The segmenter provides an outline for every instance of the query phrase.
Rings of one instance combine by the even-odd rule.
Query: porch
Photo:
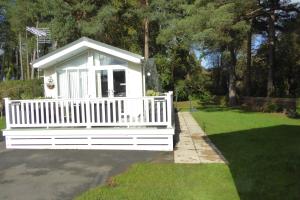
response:
[[[44,99],[22,100],[15,100],[5,99],[6,123],[6,130],[2,131],[6,139],[6,144],[7,148],[27,148],[34,149],[38,148],[59,149],[121,149],[150,150],[173,150],[173,136],[174,132],[173,123],[173,94],[170,92],[162,96],[151,96],[136,98],[122,97],[106,98],[72,99]]]

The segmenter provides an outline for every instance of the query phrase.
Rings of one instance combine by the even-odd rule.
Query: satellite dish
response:
[[[4,54],[4,50],[0,48],[0,56]]]

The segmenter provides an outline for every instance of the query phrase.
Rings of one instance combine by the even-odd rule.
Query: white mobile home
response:
[[[144,150],[172,150],[174,129],[173,120],[172,92],[166,93],[160,96],[145,96],[145,72],[143,68],[143,57],[121,49],[83,37],[80,39],[42,57],[33,63],[33,67],[44,70],[44,83],[45,99],[17,100],[5,99],[6,117],[6,128],[3,132],[6,138],[6,148],[73,149],[121,149]]]

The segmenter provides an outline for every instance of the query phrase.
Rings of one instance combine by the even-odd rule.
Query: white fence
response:
[[[136,126],[161,126],[172,127],[173,116],[173,95],[171,91],[164,96],[158,96],[135,98],[120,97],[112,98],[86,99],[44,99],[22,100],[12,100],[5,98],[6,129],[16,128],[43,127],[96,127],[119,126],[129,127]]]

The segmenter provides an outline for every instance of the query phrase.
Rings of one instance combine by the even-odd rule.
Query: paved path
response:
[[[6,150],[2,142],[0,142],[0,200],[67,200],[72,199],[79,194],[91,188],[105,183],[109,177],[120,173],[127,169],[131,164],[138,162],[173,162],[173,156],[172,152],[126,151],[83,150]]]
[[[178,112],[179,126],[179,141],[176,146],[174,153],[174,162],[177,163],[226,163],[226,161],[222,155],[219,151],[211,142],[196,121],[189,112]]]

